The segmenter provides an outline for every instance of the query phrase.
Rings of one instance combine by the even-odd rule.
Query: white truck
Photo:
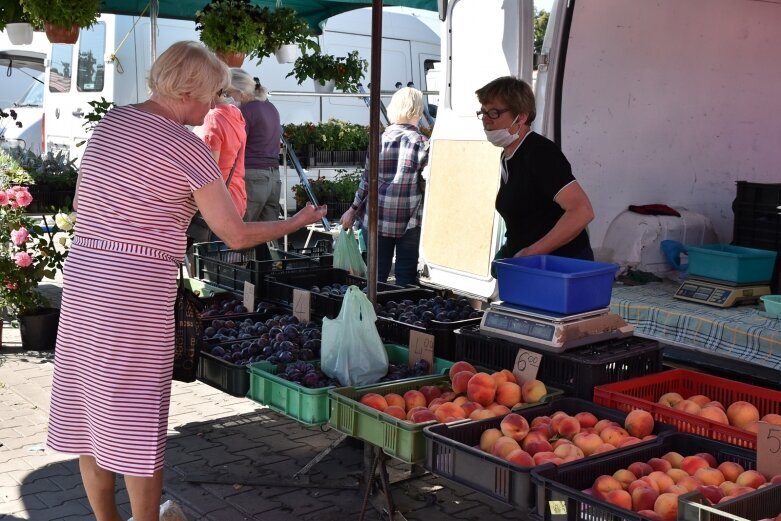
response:
[[[631,204],[662,203],[700,213],[710,219],[721,243],[732,239],[732,205],[738,180],[766,183],[781,182],[781,98],[776,94],[781,80],[781,2],[742,0],[658,0],[651,2],[616,0],[554,0],[536,80],[537,116],[532,129],[556,141],[571,163],[573,173],[591,199],[596,216],[588,230],[598,258],[611,257],[602,247],[609,223]],[[475,111],[480,108],[474,90],[497,77],[510,74],[532,82],[533,0],[452,0],[440,3],[445,24],[442,43],[443,85],[433,137],[421,249],[429,281],[485,297],[494,294],[495,281],[490,274],[490,263],[503,238],[503,226],[493,207],[500,177],[499,150],[487,143]],[[459,226],[459,239],[453,240],[452,226]]]
[[[120,105],[143,101],[148,96],[146,82],[151,61],[150,42],[150,19],[116,15],[102,15],[98,23],[88,30],[82,30],[77,44],[55,44],[51,46],[50,62],[46,74],[45,113],[45,137],[47,150],[68,149],[73,157],[78,157],[84,149],[74,146],[86,137],[83,115],[92,110],[88,102],[102,98]],[[414,82],[419,88],[426,89],[426,74],[439,61],[440,37],[416,17],[406,14],[386,13],[383,19],[382,90],[393,90],[396,83]],[[263,60],[259,67],[254,60],[245,60],[243,67],[271,91],[273,103],[278,107],[283,124],[326,120],[332,117],[368,125],[369,111],[364,100],[345,98],[322,98],[310,96],[273,96],[273,91],[314,92],[311,80],[298,85],[294,77],[285,78],[292,69],[292,63],[279,64],[273,56]],[[324,33],[317,38],[324,52],[340,55],[357,49],[363,58],[370,60],[371,10],[361,9],[333,17],[327,21]],[[158,19],[157,46],[158,55],[177,40],[199,40],[194,23],[189,21]],[[370,82],[367,71],[365,83]]]

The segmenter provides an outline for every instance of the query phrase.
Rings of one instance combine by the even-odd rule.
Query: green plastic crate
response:
[[[391,392],[402,395],[409,390],[416,390],[425,385],[450,386],[449,378],[445,375],[386,383],[381,385],[367,386],[358,389],[352,387],[332,388],[328,391],[331,399],[331,413],[328,421],[331,426],[338,431],[382,448],[386,454],[407,463],[422,463],[426,457],[426,442],[423,433],[423,428],[434,422],[429,422],[416,424],[398,419],[360,403],[360,399],[363,395],[371,392],[383,395]],[[512,409],[516,411],[548,402],[564,394],[562,390],[548,388],[548,393],[538,403],[522,405]]]
[[[321,425],[328,421],[330,415],[329,392],[334,386],[315,389],[308,388],[276,376],[279,366],[266,362],[257,362],[246,366],[250,377],[248,397],[282,414],[298,421],[307,426]]]
[[[389,363],[400,364],[408,361],[409,353],[408,347],[396,344],[384,344],[388,355]],[[454,364],[454,362],[435,357],[433,361],[433,366],[432,375],[440,375],[447,374],[449,370]]]

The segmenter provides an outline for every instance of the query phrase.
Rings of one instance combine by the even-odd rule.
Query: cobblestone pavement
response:
[[[339,521],[359,518],[365,489],[364,445],[348,437],[300,477],[293,478],[316,456],[342,436],[328,428],[306,427],[246,398],[236,398],[200,382],[188,384],[174,382],[169,422],[163,499],[177,500],[190,520]],[[77,521],[93,519],[80,478],[76,456],[53,453],[44,448],[54,352],[22,351],[19,330],[6,322],[3,327],[0,365],[0,520],[58,520]],[[443,520],[524,519],[516,512],[466,488],[447,482],[422,470],[395,462],[390,467],[392,496],[404,518],[412,520]],[[383,493],[372,493],[366,512],[366,521],[385,519]],[[122,478],[117,483],[121,512],[126,519],[132,514]],[[60,282],[41,286],[56,306],[59,300]]]

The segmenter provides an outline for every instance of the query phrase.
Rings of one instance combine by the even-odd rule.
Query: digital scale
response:
[[[549,351],[558,352],[601,341],[630,336],[634,333],[634,327],[628,324],[619,316],[609,312],[608,307],[570,315],[564,315],[531,308],[516,306],[499,302],[492,304],[484,313],[479,330],[486,335],[504,339]]]
[[[757,303],[760,296],[770,294],[770,287],[768,283],[741,284],[733,283],[728,281],[702,278],[690,278],[683,283],[674,294],[674,298],[690,301],[717,307],[725,308],[743,304],[752,304]]]

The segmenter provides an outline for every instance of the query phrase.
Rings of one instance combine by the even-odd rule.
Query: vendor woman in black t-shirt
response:
[[[534,95],[530,86],[522,80],[510,76],[497,78],[475,92],[482,107],[476,116],[482,120],[487,139],[496,146],[503,148],[501,160],[502,178],[495,205],[506,224],[506,242],[497,257],[514,257],[543,254],[593,260],[593,254],[585,228],[594,217],[592,206],[587,196],[572,174],[570,164],[556,144],[531,130],[530,126],[536,115]]]

